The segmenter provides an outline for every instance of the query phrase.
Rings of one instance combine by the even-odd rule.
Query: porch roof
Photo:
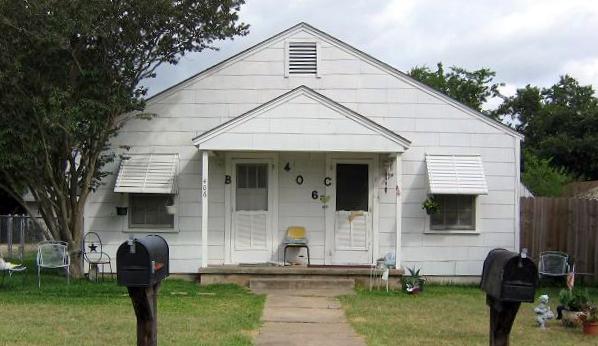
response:
[[[364,116],[305,86],[300,86],[194,138],[193,143],[201,150],[299,151],[356,152],[403,152],[410,146],[410,141]]]

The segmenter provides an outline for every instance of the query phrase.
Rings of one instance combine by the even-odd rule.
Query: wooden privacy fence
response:
[[[566,252],[575,259],[576,271],[593,274],[590,280],[598,280],[598,200],[570,198],[553,198],[543,197],[531,198],[521,198],[520,208],[521,218],[521,248],[527,248],[530,254],[536,261],[542,251],[555,250]]]

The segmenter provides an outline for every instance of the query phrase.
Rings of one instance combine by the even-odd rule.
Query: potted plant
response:
[[[167,214],[171,215],[175,215],[176,213],[176,207],[174,203],[174,198],[171,197],[169,200],[168,204],[166,206],[166,210]]]
[[[422,209],[425,209],[427,214],[430,215],[436,214],[439,210],[440,206],[438,202],[433,198],[435,197],[428,197],[422,204]]]
[[[124,206],[116,206],[116,211],[117,215],[122,216],[128,215],[127,214],[128,208]]]
[[[587,290],[564,289],[559,292],[559,298],[561,305],[557,307],[557,319],[561,319],[563,326],[568,327],[578,327],[583,323],[582,318],[584,315],[583,308],[589,305],[589,295]]]
[[[409,272],[410,276],[405,276],[401,279],[402,287],[404,291],[411,294],[415,294],[423,291],[425,280],[425,278],[420,274],[421,268],[417,269],[413,268],[407,268]]]
[[[119,216],[123,216],[127,215],[127,211],[128,209],[126,205],[127,205],[126,199],[127,200],[126,194],[122,193],[121,192],[119,197],[120,201],[117,203],[116,208],[116,214]]]
[[[589,335],[598,336],[598,306],[594,305],[590,305],[585,309],[585,313],[582,318],[583,322],[583,330],[584,334]]]

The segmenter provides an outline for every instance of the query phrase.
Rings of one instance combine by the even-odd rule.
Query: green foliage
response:
[[[570,311],[581,311],[588,306],[590,301],[590,297],[589,293],[587,289],[575,289],[575,288],[571,290],[567,289],[562,289],[559,293],[559,300],[561,305],[565,306],[566,309]]]
[[[244,0],[166,0],[146,1],[136,0],[114,1],[108,0],[86,1],[37,0],[33,1],[0,1],[0,124],[0,187],[18,199],[24,188],[28,189],[39,203],[41,213],[53,237],[69,242],[74,249],[78,248],[82,233],[83,210],[89,193],[98,186],[108,173],[103,168],[116,157],[109,143],[126,121],[132,117],[149,118],[148,114],[143,113],[146,89],[140,85],[143,80],[155,77],[156,68],[162,64],[176,64],[184,54],[214,48],[214,41],[247,34],[248,26],[239,22],[238,11]]]
[[[544,159],[539,157],[532,152],[528,150],[524,151],[525,169],[522,175],[522,181],[536,196],[557,197],[561,195],[564,185],[572,181],[574,179],[561,167],[555,167],[552,163],[552,159]]]
[[[428,197],[422,204],[422,209],[425,209],[428,214],[433,214],[437,213],[440,207],[440,204],[433,198],[435,197]]]
[[[548,88],[539,89],[528,85],[524,88],[517,90],[516,95],[506,98],[495,112],[497,116],[510,116],[513,120],[513,125],[526,136],[525,147],[542,159],[551,159],[551,163],[555,166],[564,168],[576,177],[591,180],[598,179],[598,100],[591,85],[583,86],[571,76],[565,75],[560,78],[559,82]]]
[[[504,84],[498,83],[492,83],[496,73],[488,68],[484,68],[473,71],[469,71],[460,67],[450,67],[447,73],[442,64],[439,62],[435,71],[426,66],[416,66],[408,72],[410,76],[423,83],[478,111],[483,112],[489,116],[494,117],[493,113],[482,109],[483,104],[490,98],[499,95],[498,88]]]
[[[586,311],[586,315],[584,321],[587,322],[593,323],[598,322],[598,306],[594,305],[590,305],[584,310]]]
[[[414,268],[416,267],[408,268],[409,276],[403,276],[401,279],[403,291],[409,288],[417,288],[422,290],[425,283],[425,278],[420,274],[421,268]]]

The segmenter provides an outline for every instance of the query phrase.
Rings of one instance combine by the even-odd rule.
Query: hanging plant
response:
[[[177,210],[177,209],[174,202],[174,198],[175,197],[171,196],[166,206],[166,210],[167,214],[171,215],[175,215]]]
[[[422,209],[425,209],[428,215],[432,215],[438,213],[440,206],[438,202],[433,198],[435,197],[428,197],[422,204]]]

